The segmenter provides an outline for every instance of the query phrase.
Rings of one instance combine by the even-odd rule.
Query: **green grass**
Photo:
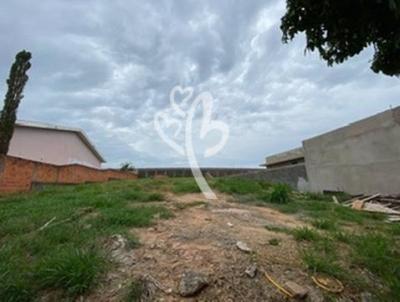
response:
[[[107,226],[110,227],[146,227],[151,225],[153,217],[158,216],[165,219],[172,217],[172,213],[163,207],[153,206],[146,206],[142,207],[137,207],[128,209],[126,208],[113,208],[102,211],[102,215],[94,220],[97,227]]]
[[[336,225],[335,221],[328,219],[317,219],[312,221],[312,225],[317,228],[322,230],[326,230],[333,231],[337,229],[337,225]]]
[[[352,235],[348,234],[347,232],[341,231],[335,231],[332,233],[332,237],[333,239],[346,244],[350,243],[352,239]]]
[[[268,203],[283,204],[285,204],[291,201],[291,191],[292,191],[290,187],[284,184],[273,184],[275,185],[271,185],[271,186],[267,192],[263,192],[258,194],[258,199]]]
[[[292,234],[295,240],[298,241],[315,241],[319,239],[320,237],[321,236],[317,232],[310,228],[306,227],[299,227],[301,228],[296,228],[292,230]]]
[[[344,271],[342,267],[338,263],[337,259],[333,256],[311,250],[307,250],[303,252],[302,257],[303,261],[309,270],[315,273],[322,273],[338,278],[342,278],[344,275]]]
[[[208,203],[203,201],[192,201],[194,202],[180,203],[175,203],[174,205],[177,209],[182,210],[187,209],[193,207],[201,206],[205,206],[209,204]]]
[[[164,193],[171,191],[179,194],[200,192],[193,178],[166,179],[141,179],[133,181],[116,181],[100,184],[88,184],[73,186],[46,186],[42,191],[0,197],[0,301],[39,301],[43,293],[57,293],[62,299],[73,300],[80,295],[85,296],[100,282],[112,265],[106,255],[105,243],[112,234],[120,234],[128,239],[130,249],[141,245],[129,230],[134,227],[148,227],[158,219],[166,219],[174,215],[160,203],[151,202],[164,200]],[[350,291],[358,293],[367,290],[383,301],[395,301],[400,295],[400,224],[386,224],[384,215],[356,211],[333,203],[330,195],[294,193],[282,186],[257,181],[234,178],[212,178],[210,185],[221,192],[232,195],[235,201],[272,208],[281,212],[295,215],[305,222],[311,222],[313,228],[307,227],[292,229],[272,224],[264,227],[269,231],[284,233],[297,239],[303,266],[313,272],[328,274],[341,280]],[[126,301],[138,301],[144,284],[133,281],[127,292]],[[179,204],[175,208],[180,209],[205,204],[202,202],[194,202],[183,205]],[[274,245],[279,244],[279,239],[271,238],[269,244]],[[44,229],[39,231],[49,220],[53,221]],[[359,277],[367,280],[358,282]],[[370,274],[359,273],[368,270]]]
[[[123,300],[121,301],[128,302],[138,302],[142,301],[142,297],[145,291],[145,285],[143,281],[141,280],[133,280],[129,285],[126,291],[127,291]]]
[[[292,230],[286,227],[273,225],[266,225],[265,228],[270,231],[273,232],[280,233],[291,234]]]
[[[398,248],[391,239],[384,235],[379,233],[369,233],[358,236],[354,236],[352,246],[354,247],[352,255],[353,263],[361,267],[365,267],[371,272],[380,277],[390,288],[390,295],[394,297],[400,297],[400,253]]]
[[[131,248],[137,247],[140,242],[127,231],[133,227],[143,227],[151,225],[156,218],[165,219],[171,217],[172,213],[164,207],[147,204],[147,202],[163,200],[163,194],[154,190],[155,184],[147,180],[138,180],[134,181],[116,181],[100,184],[88,184],[73,186],[45,186],[43,191],[0,197],[0,301],[31,301],[39,299],[42,291],[51,290],[58,291],[67,297],[74,297],[88,292],[95,286],[108,267],[104,254],[104,240],[113,234],[121,234],[127,238]],[[49,221],[52,221],[44,230],[38,230]]]
[[[92,250],[82,250],[70,247],[71,248],[63,248],[50,254],[42,260],[40,262],[35,268],[34,278],[40,287],[46,289],[51,288],[58,289],[62,289],[68,294],[72,296],[76,296],[84,293],[92,287],[96,280],[105,269],[105,259],[98,251]]]
[[[193,178],[177,178],[172,180],[173,184],[172,190],[173,192],[178,194],[193,193],[200,193],[201,191],[196,182]]]
[[[270,188],[270,184],[264,182],[253,180],[244,179],[232,177],[226,178],[215,178],[212,182],[212,186],[219,191],[224,193],[233,194],[257,194],[264,193]]]

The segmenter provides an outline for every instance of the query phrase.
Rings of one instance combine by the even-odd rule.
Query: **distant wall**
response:
[[[191,177],[192,173],[190,168],[141,168],[137,169],[139,177],[142,178],[158,176],[179,177]],[[203,175],[209,174],[215,177],[232,175],[246,173],[254,171],[261,171],[266,169],[239,168],[201,168]]]
[[[354,123],[340,129],[303,141],[307,173],[312,191],[320,192],[325,190],[334,191],[343,191],[353,194],[365,193],[369,194],[378,192],[386,194],[395,194],[400,193],[400,106],[366,119]]]
[[[251,172],[239,175],[238,177],[249,179],[266,181],[272,183],[284,183],[290,186],[294,189],[298,190],[303,191],[308,189],[306,168],[304,164],[300,164],[289,166],[270,169],[265,169],[258,171]]]
[[[74,184],[90,182],[103,182],[116,179],[137,179],[137,174],[111,169],[100,169],[92,168],[76,164],[68,165],[53,165],[19,158],[10,156],[0,157],[0,193],[5,193],[29,191],[34,183],[47,183]]]

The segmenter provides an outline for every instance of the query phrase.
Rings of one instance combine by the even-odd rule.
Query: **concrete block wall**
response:
[[[375,193],[392,194],[400,194],[400,107],[398,107],[359,121],[339,129],[304,141],[305,160],[311,191],[318,192],[325,191],[343,191],[353,194],[371,194]]]
[[[139,168],[137,169],[139,177],[142,178],[158,176],[179,177],[193,177],[192,172],[190,168],[180,167],[172,167],[170,168]],[[201,170],[204,176],[205,175],[209,174],[215,177],[234,175],[256,171],[265,170],[258,168],[222,168],[202,167]]]
[[[237,177],[256,180],[260,180],[272,183],[283,183],[288,185],[297,190],[303,191],[308,189],[307,176],[306,169],[304,164],[299,164],[283,167],[269,169],[265,169],[257,171],[246,173],[231,177]]]
[[[100,169],[92,168],[76,164],[70,165],[64,165],[60,166],[38,162],[10,156],[2,156],[0,159],[0,193],[8,193],[29,191],[34,183],[48,183],[71,184],[76,184],[90,182],[104,182],[109,180],[136,179],[138,174],[127,172],[111,169]]]

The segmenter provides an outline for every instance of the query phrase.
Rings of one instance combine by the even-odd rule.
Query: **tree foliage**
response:
[[[122,163],[120,167],[120,171],[131,172],[135,171],[136,170],[132,163],[130,162],[125,162],[123,163]]]
[[[359,53],[365,48],[372,45],[375,51],[372,61],[371,69],[376,73],[381,72],[387,75],[400,75],[400,0],[323,0],[319,1],[311,0],[287,0],[287,10],[282,19],[281,28],[283,32],[283,41],[286,43],[291,40],[300,32],[304,32],[306,36],[306,49],[311,51],[318,50],[321,56],[330,66],[336,63],[341,63],[347,59]]]
[[[25,85],[28,80],[26,73],[31,66],[30,61],[31,57],[31,53],[23,50],[16,55],[15,61],[11,67],[9,77],[7,81],[8,89],[5,97],[3,110],[1,111],[0,118],[0,155],[6,155],[8,151],[10,141],[14,131],[14,126],[16,119],[17,110],[21,100],[23,97],[22,93]]]

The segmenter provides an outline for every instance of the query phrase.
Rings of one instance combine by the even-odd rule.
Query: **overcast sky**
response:
[[[39,1],[1,0],[0,5],[0,67],[1,95],[6,93],[5,81],[15,54],[22,49],[31,50],[33,56],[30,77],[18,115],[19,119],[46,122],[82,128],[105,157],[109,166],[115,166],[124,161],[131,161],[136,167],[169,166],[188,166],[185,157],[180,156],[161,140],[155,130],[153,120],[156,113],[169,107],[169,92],[176,85],[193,86],[195,95],[208,90],[215,98],[213,118],[226,122],[230,130],[230,137],[224,149],[212,158],[203,158],[204,145],[218,142],[218,134],[212,132],[202,144],[198,143],[199,131],[193,133],[198,160],[204,166],[256,166],[264,161],[265,156],[299,146],[302,140],[400,104],[400,79],[374,74],[369,68],[372,53],[369,49],[341,65],[330,68],[314,53],[304,54],[304,35],[289,44],[281,44],[280,19],[284,13],[285,0],[201,1],[173,1],[43,0]],[[176,140],[181,141],[183,136],[177,135]]]

